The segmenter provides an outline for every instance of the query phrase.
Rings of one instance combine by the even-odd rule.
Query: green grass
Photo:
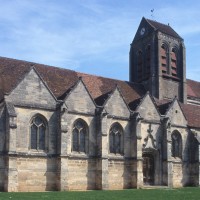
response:
[[[39,200],[79,200],[77,199],[86,200],[118,200],[116,199],[123,200],[141,200],[143,199],[152,200],[199,200],[200,198],[200,188],[184,188],[182,189],[149,189],[144,190],[140,189],[138,190],[134,189],[130,190],[110,191],[95,191],[73,192],[39,192],[35,193],[31,192],[25,193],[7,193],[1,192],[0,195],[0,200]]]

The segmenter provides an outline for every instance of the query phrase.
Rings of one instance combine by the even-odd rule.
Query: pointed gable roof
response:
[[[138,104],[135,110],[137,111],[135,112],[139,112],[142,117],[145,117],[143,116],[145,112],[146,117],[150,117],[148,116],[149,112],[147,111],[149,108],[149,104],[148,106],[146,105],[143,103],[146,103],[144,102],[150,100],[149,102],[150,104],[151,102],[155,109],[154,111],[151,107],[150,111],[151,110],[150,112],[152,112],[156,111],[157,117],[158,115],[160,120],[160,113],[157,106],[155,101],[151,94],[150,94],[148,90],[145,95],[137,102]],[[143,105],[143,104],[145,105],[146,108],[144,112],[144,110],[141,110],[141,105]],[[155,118],[155,115],[152,117]],[[143,114],[141,113],[142,111],[143,113]]]
[[[114,89],[109,93],[108,97],[104,103],[103,105],[104,107],[114,93],[117,91],[118,91],[118,92],[121,97],[121,98],[125,104],[128,110],[130,110],[129,107],[126,102],[122,94],[120,89],[119,88],[117,84]]]
[[[127,82],[128,81],[123,81],[114,79],[97,76],[85,74],[83,73],[76,73],[79,74],[77,75],[82,77],[82,79],[91,95],[94,99],[97,105],[98,105],[102,106],[112,92],[116,87],[116,84],[119,89],[127,105],[128,104],[144,95],[146,91],[144,87],[140,84]]]
[[[0,78],[2,79],[3,85],[3,93],[5,94],[9,94],[24,77],[30,70],[33,66],[34,67],[52,92],[57,98],[63,94],[68,89],[74,84],[74,82],[78,81],[77,73],[71,70],[67,70],[50,66],[35,63],[24,61],[13,59],[8,58],[0,57]]]
[[[62,97],[63,100],[66,100],[73,91],[77,88],[79,84],[82,84],[83,85],[85,90],[90,98],[94,105],[96,106],[96,104],[94,100],[91,95],[82,79],[82,77],[79,77],[78,81],[70,88],[66,91],[67,92],[63,94]]]
[[[108,95],[108,98],[104,102],[103,106],[109,115],[114,116],[129,118],[130,116],[130,109],[125,100],[123,96],[121,91],[117,85],[116,85],[112,92]]]
[[[187,119],[185,113],[182,107],[181,108],[181,103],[180,102],[177,98],[176,96],[170,104],[169,102],[169,107],[167,109],[165,114],[167,115],[174,106],[176,102],[179,107],[186,121]]]
[[[188,123],[188,125],[189,127],[200,128],[200,106],[190,104],[186,104],[180,103],[178,100],[178,102],[185,117]],[[156,99],[156,103],[161,114],[162,115],[166,115],[167,111],[169,110],[172,105],[174,101],[164,100],[160,100]]]
[[[166,34],[176,38],[180,38],[178,39],[184,40],[178,35],[180,34],[176,33],[174,29],[170,26],[156,21],[148,19],[145,20],[154,28],[154,29]]]

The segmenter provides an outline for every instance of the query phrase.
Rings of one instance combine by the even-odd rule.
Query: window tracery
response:
[[[30,147],[31,149],[40,150],[45,150],[45,140],[47,128],[46,123],[43,117],[39,115],[35,115],[37,116],[34,116],[31,122],[31,126],[30,127],[31,131],[30,140]]]
[[[119,154],[123,154],[123,131],[121,125],[117,123],[116,123],[114,124],[113,124],[110,130],[109,135],[109,147],[110,153]]]
[[[173,132],[171,138],[172,136],[172,157],[177,157],[182,158],[182,139],[180,133],[177,131],[175,131]]]
[[[73,127],[72,136],[72,151],[81,152],[86,153],[86,149],[87,143],[86,145],[87,133],[88,132],[87,129],[88,129],[86,124],[83,120],[79,119],[77,120],[76,120]]]

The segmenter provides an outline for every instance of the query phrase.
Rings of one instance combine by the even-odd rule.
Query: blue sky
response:
[[[186,48],[187,78],[200,81],[200,1],[198,0],[161,0],[83,0],[0,0],[0,28],[1,32],[0,37],[0,56],[24,60],[66,68],[82,72],[124,80],[128,80],[128,76],[129,48],[141,20],[143,16],[152,19],[150,10],[154,8],[154,20],[164,23],[169,23],[179,34],[184,39]]]

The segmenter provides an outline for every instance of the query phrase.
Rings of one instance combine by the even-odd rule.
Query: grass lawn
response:
[[[185,188],[181,189],[144,189],[146,190],[138,189],[140,190],[133,189],[129,190],[111,191],[95,191],[73,192],[43,192],[31,193],[33,192],[25,193],[7,193],[1,192],[0,195],[0,200],[12,200],[10,199],[18,200],[48,200],[79,200],[77,199],[86,200],[118,200],[116,199],[123,200],[141,200],[143,199],[154,200],[199,200],[200,198],[200,188]]]

